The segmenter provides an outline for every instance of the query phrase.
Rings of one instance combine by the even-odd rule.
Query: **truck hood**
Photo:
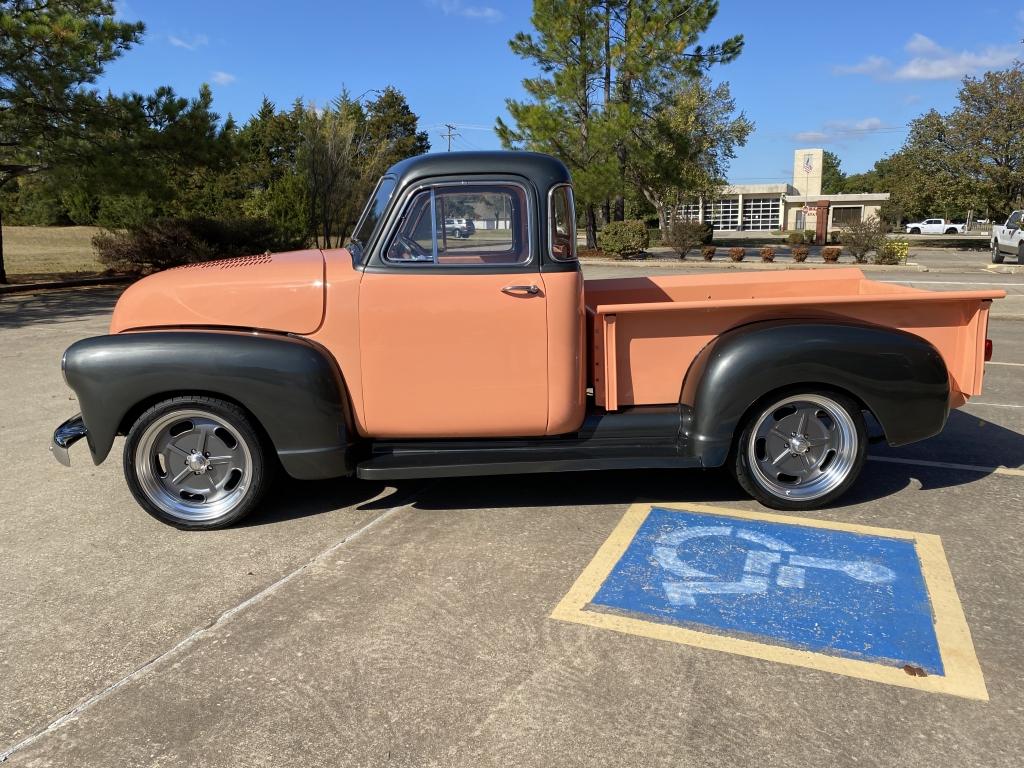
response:
[[[259,329],[302,334],[312,333],[321,325],[325,301],[324,256],[319,249],[275,254],[263,254],[188,265],[167,270],[147,277],[130,286],[122,295],[115,308],[111,324],[111,333],[144,328],[194,326]]]

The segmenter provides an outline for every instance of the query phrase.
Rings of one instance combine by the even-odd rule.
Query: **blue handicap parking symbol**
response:
[[[932,609],[919,557],[912,540],[794,524],[653,507],[591,600],[591,608],[794,648],[899,667],[916,666],[929,675],[945,674]]]

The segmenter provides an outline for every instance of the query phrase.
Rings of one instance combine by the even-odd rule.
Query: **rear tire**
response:
[[[1024,242],[1021,242],[1018,247],[1017,260],[1019,265],[1024,265]]]
[[[991,262],[995,264],[1002,264],[1004,260],[1004,256],[999,247],[998,241],[993,239],[991,253]]]
[[[761,504],[774,509],[795,511],[822,508],[843,495],[855,482],[864,465],[868,440],[864,418],[859,405],[845,394],[827,390],[804,389],[773,395],[751,409],[742,425],[728,462],[730,470],[741,487]]]
[[[180,396],[159,402],[140,415],[129,431],[124,449],[124,473],[132,494],[145,511],[162,522],[184,529],[210,529],[224,527],[240,520],[260,504],[268,490],[274,466],[252,419],[240,407],[221,399],[202,396]]]

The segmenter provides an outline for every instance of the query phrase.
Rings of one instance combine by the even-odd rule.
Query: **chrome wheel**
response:
[[[777,498],[798,501],[810,501],[827,495],[843,483],[857,464],[860,446],[857,428],[848,410],[830,398],[816,393],[789,397],[775,403],[762,412],[754,424],[746,449],[752,479],[766,491]]]
[[[240,504],[250,486],[253,460],[250,448],[238,429],[224,419],[204,410],[188,409],[166,413],[149,424],[138,440],[134,460],[139,486],[149,501],[169,516],[183,522],[202,522],[222,517]]]

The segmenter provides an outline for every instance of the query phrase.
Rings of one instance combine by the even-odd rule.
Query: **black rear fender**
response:
[[[948,415],[949,383],[947,368],[937,350],[925,340],[905,332],[879,327],[827,322],[786,320],[751,324],[721,335],[701,351],[688,371],[682,387],[681,402],[692,407],[693,417],[688,436],[693,453],[702,457],[704,466],[721,466],[727,457],[735,434],[748,410],[768,393],[799,386],[839,389],[855,397],[879,421],[889,445],[900,445],[933,436],[941,431]]]
[[[348,454],[354,436],[344,382],[334,360],[322,348],[306,340],[280,335],[236,332],[160,331],[94,337],[80,341],[68,348],[65,359],[65,376],[78,398],[94,463],[100,464],[110,452],[115,435],[126,430],[140,409],[166,397],[192,393],[220,396],[239,404],[253,416],[270,440],[288,474],[299,479],[327,478],[351,473]]]

